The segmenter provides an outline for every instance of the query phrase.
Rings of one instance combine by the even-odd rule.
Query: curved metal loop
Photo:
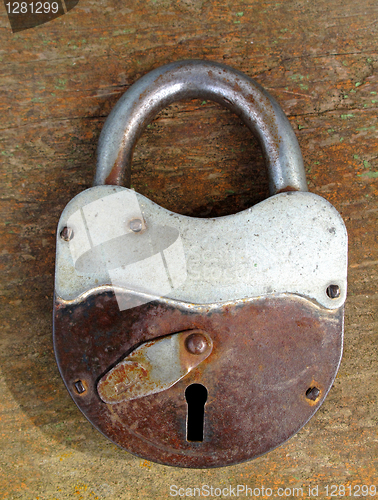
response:
[[[198,98],[216,101],[237,114],[258,138],[264,154],[268,171],[270,195],[285,191],[307,191],[307,185],[301,152],[294,132],[286,116],[276,101],[255,81],[239,71],[219,63],[199,60],[186,60],[165,65],[148,73],[131,86],[119,100],[106,121],[100,136],[98,150],[97,168],[94,185],[111,184],[130,186],[132,156],[134,147],[143,130],[159,111],[174,101]]]

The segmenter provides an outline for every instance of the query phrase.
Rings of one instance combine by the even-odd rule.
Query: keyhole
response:
[[[185,397],[188,405],[187,422],[187,441],[203,442],[204,418],[204,407],[207,400],[208,391],[202,384],[192,384],[185,390]]]

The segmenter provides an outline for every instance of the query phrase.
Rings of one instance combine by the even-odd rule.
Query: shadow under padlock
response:
[[[347,281],[347,233],[340,215],[325,199],[308,192],[301,154],[292,128],[276,101],[253,80],[225,65],[204,61],[182,61],[156,69],[142,78],[125,93],[109,117],[100,136],[95,186],[76,196],[63,211],[58,227],[54,315],[54,348],[60,372],[72,398],[91,423],[113,442],[138,456],[167,465],[186,467],[219,467],[250,460],[277,447],[299,431],[322,404],[336,376],[342,354],[344,309]],[[199,219],[172,213],[120,184],[129,184],[132,150],[145,125],[165,106],[178,99],[201,97],[219,102],[238,114],[258,137],[266,159],[271,197],[237,214],[217,218]]]

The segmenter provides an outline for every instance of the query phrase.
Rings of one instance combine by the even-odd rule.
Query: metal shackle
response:
[[[131,164],[134,147],[147,124],[165,107],[178,100],[200,98],[217,102],[237,114],[257,137],[262,148],[268,172],[270,195],[286,191],[307,191],[307,185],[301,152],[294,132],[286,116],[274,98],[256,82],[241,72],[223,64],[201,60],[187,60],[167,64],[148,73],[131,86],[119,100],[107,119],[99,138],[97,164],[94,185],[110,184],[131,186]]]

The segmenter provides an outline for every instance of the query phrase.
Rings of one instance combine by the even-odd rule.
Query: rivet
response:
[[[204,353],[208,347],[208,343],[206,338],[203,334],[199,333],[193,333],[186,338],[185,344],[186,348],[190,353],[195,355],[199,355]]]
[[[80,380],[79,380],[73,384],[75,388],[77,393],[79,394],[83,394],[86,390],[86,389],[82,381]]]
[[[306,398],[312,401],[316,401],[318,398],[320,394],[320,390],[316,387],[310,387],[306,392]]]
[[[329,298],[334,299],[339,298],[340,296],[340,287],[337,285],[333,285],[333,284],[328,286],[326,292]]]
[[[65,226],[60,233],[60,238],[67,242],[73,239],[74,233],[72,228]]]
[[[137,219],[132,219],[129,224],[130,229],[134,232],[139,232],[142,230],[143,226],[143,222],[141,219],[135,218]]]

